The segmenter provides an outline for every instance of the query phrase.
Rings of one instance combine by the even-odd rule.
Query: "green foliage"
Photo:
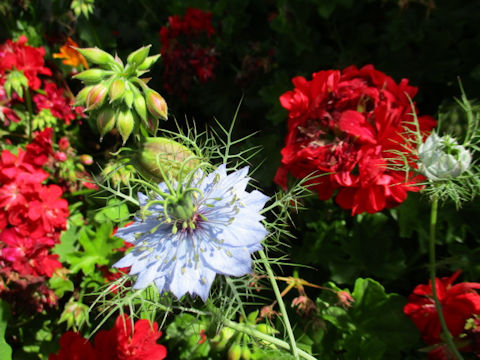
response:
[[[9,344],[5,340],[5,334],[7,326],[8,321],[10,317],[10,309],[9,304],[3,301],[0,301],[0,358],[7,360],[11,359],[12,355],[12,350]]]
[[[352,293],[354,300],[352,307],[348,308],[332,304],[331,294],[327,293],[316,300],[319,308],[321,318],[329,324],[324,332],[321,340],[322,358],[331,359],[404,359],[404,353],[408,352],[410,347],[415,345],[419,339],[418,333],[409,319],[403,314],[402,310],[406,302],[403,297],[393,293],[387,294],[383,286],[375,280],[358,278],[355,282],[354,289]]]

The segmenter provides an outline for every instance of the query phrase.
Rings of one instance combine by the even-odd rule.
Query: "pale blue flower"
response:
[[[269,198],[256,189],[250,192],[245,191],[248,181],[248,166],[227,175],[226,165],[222,165],[206,177],[200,169],[196,172],[190,184],[183,184],[182,188],[197,188],[193,193],[182,193],[191,200],[188,220],[180,219],[173,210],[172,203],[165,203],[165,196],[156,195],[150,199],[142,193],[138,194],[140,204],[145,216],[137,217],[132,225],[118,230],[116,236],[135,245],[129,253],[113,266],[120,268],[131,266],[130,275],[138,275],[133,288],[143,289],[153,282],[161,293],[169,291],[179,298],[187,293],[200,296],[205,302],[216,274],[231,276],[240,276],[250,273],[252,269],[251,253],[262,249],[261,242],[267,235],[267,231],[262,223],[263,217],[260,212]],[[171,195],[166,184],[158,185],[161,192]]]

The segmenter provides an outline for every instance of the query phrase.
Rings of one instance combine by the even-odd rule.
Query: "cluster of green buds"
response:
[[[212,340],[213,348],[217,351],[223,351],[227,349],[227,360],[250,360],[265,359],[265,349],[258,345],[262,344],[267,347],[276,348],[275,345],[261,341],[260,342],[256,342],[248,335],[236,331],[228,327],[224,327]],[[247,315],[247,319],[240,319],[240,323],[246,324],[267,335],[274,335],[277,331],[265,322],[258,323],[259,319],[259,311],[255,311]]]
[[[83,303],[75,301],[72,297],[65,306],[64,310],[60,317],[59,323],[66,322],[67,326],[67,330],[72,328],[76,331],[86,322],[88,322],[89,318],[89,307]]]
[[[78,17],[81,15],[85,16],[88,20],[89,14],[93,13],[95,0],[72,0],[71,4],[70,6],[76,16]]]
[[[135,129],[144,134],[155,134],[158,129],[159,119],[167,120],[168,114],[167,103],[161,95],[147,86],[148,79],[139,78],[147,72],[158,59],[160,55],[149,56],[150,44],[133,52],[128,57],[125,65],[118,56],[114,57],[108,53],[98,48],[91,48],[77,49],[88,61],[99,66],[83,71],[73,77],[80,80],[86,85],[78,94],[76,100],[76,105],[85,106],[85,110],[92,116],[96,118],[97,127],[100,133],[101,138],[115,127],[121,135],[124,144]]]
[[[23,88],[28,89],[28,80],[25,76],[23,71],[14,69],[7,74],[5,83],[3,85],[5,92],[10,99],[12,95],[12,91],[15,91],[20,98],[23,98]]]
[[[462,174],[469,168],[471,161],[471,153],[463,146],[458,144],[455,139],[448,135],[439,137],[434,131],[419,148],[419,171],[426,176],[429,180],[438,181],[454,178]]]

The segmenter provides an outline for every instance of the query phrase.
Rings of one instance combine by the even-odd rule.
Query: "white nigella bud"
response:
[[[471,153],[461,145],[459,145],[455,139],[448,135],[441,137],[433,132],[419,148],[419,171],[431,180],[435,181],[453,178],[458,176],[469,168],[471,161]]]

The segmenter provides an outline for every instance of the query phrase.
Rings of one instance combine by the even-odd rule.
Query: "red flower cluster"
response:
[[[215,47],[210,42],[211,37],[215,32],[211,22],[211,18],[212,14],[195,8],[187,8],[186,13],[183,18],[177,15],[170,16],[168,25],[161,28],[159,32],[162,45],[161,51],[164,68],[163,72],[164,86],[168,92],[178,94],[184,97],[191,84],[193,78],[197,78],[201,82],[205,82],[214,77],[213,71],[216,65],[217,61],[215,54]]]
[[[0,296],[8,298],[13,298],[23,291],[32,291],[32,284],[42,284],[61,266],[57,255],[53,255],[48,252],[59,240],[61,231],[65,229],[67,218],[69,214],[67,201],[61,198],[63,191],[59,186],[42,184],[50,176],[42,168],[53,152],[51,143],[52,129],[48,128],[42,132],[37,134],[33,141],[27,146],[26,150],[18,149],[17,156],[7,150],[3,150],[0,157]],[[51,304],[55,302],[55,296],[43,285],[41,289],[47,303]],[[37,304],[37,310],[42,308],[42,304]]]
[[[318,193],[319,199],[326,200],[333,196],[336,190],[336,201],[341,207],[352,210],[352,215],[364,212],[373,213],[399,204],[407,198],[407,191],[418,191],[420,187],[412,186],[417,180],[409,174],[407,178],[405,172],[392,170],[391,166],[403,164],[403,157],[395,152],[406,153],[408,146],[404,137],[405,129],[412,128],[412,110],[409,99],[415,96],[418,89],[409,85],[405,78],[398,85],[392,78],[377,70],[371,64],[359,69],[352,65],[342,71],[336,70],[321,71],[314,73],[311,81],[299,76],[292,79],[295,89],[284,93],[280,98],[281,105],[289,112],[287,137],[285,146],[282,150],[282,163],[275,176],[275,182],[286,189],[288,172],[298,179],[315,173],[324,175],[311,180],[310,184]],[[432,118],[423,116],[418,118],[421,132],[429,132],[437,123]]]
[[[480,321],[474,317],[480,315],[480,296],[475,289],[480,289],[480,283],[471,283],[465,282],[452,285],[462,271],[457,271],[450,277],[445,277],[440,279],[436,278],[435,284],[437,295],[442,307],[442,312],[450,332],[455,339],[459,340],[461,350],[466,351],[476,351],[480,350]],[[408,303],[404,308],[404,313],[411,319],[422,334],[422,339],[429,345],[433,345],[440,344],[428,356],[432,359],[447,359],[448,350],[442,343],[442,333],[440,321],[435,306],[432,294],[432,287],[430,282],[428,285],[418,285],[408,299]],[[467,325],[470,318],[472,325],[469,329]]]
[[[79,107],[73,107],[73,95],[67,97],[64,93],[64,89],[58,88],[52,81],[46,81],[42,82],[40,75],[52,76],[51,70],[44,65],[45,50],[41,47],[37,48],[27,45],[27,38],[23,35],[16,41],[7,40],[5,44],[0,45],[0,91],[1,115],[6,125],[8,125],[7,120],[14,121],[18,121],[18,117],[12,107],[17,103],[24,101],[15,94],[12,99],[8,99],[2,86],[5,82],[10,71],[15,70],[22,71],[25,76],[28,80],[28,86],[32,91],[43,90],[32,97],[37,107],[37,111],[44,109],[49,109],[54,117],[64,120],[68,124],[74,119],[82,115],[83,108]]]
[[[41,85],[41,80],[38,76],[39,74],[51,76],[52,74],[51,70],[44,66],[44,62],[45,50],[41,47],[37,48],[26,45],[28,40],[26,36],[22,35],[16,42],[9,40],[4,44],[0,46],[0,76],[3,76],[9,70],[21,70],[27,79],[29,87],[35,90],[39,89]]]
[[[78,107],[72,108],[74,100],[72,97],[65,97],[63,88],[58,88],[56,84],[52,82],[45,82],[44,90],[46,94],[36,94],[33,98],[38,110],[45,109],[49,109],[55,118],[63,119],[66,123],[68,125],[76,118],[83,115],[83,107]]]
[[[165,358],[167,353],[165,346],[157,344],[157,340],[161,337],[162,333],[158,329],[158,325],[155,321],[152,325],[147,319],[141,319],[135,322],[134,328],[132,330],[132,322],[127,315],[122,316],[118,316],[114,326],[111,330],[101,331],[95,336],[94,345],[77,333],[71,331],[63,334],[60,340],[60,351],[56,354],[51,354],[48,360],[77,360],[81,359],[96,360],[161,360]]]

